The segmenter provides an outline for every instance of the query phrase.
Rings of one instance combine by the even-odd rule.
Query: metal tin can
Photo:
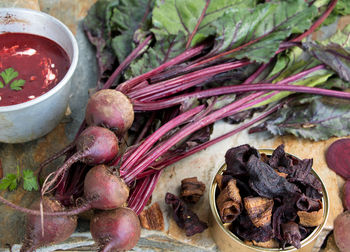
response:
[[[223,223],[220,218],[216,205],[215,197],[215,193],[217,188],[217,184],[215,180],[215,175],[212,180],[210,186],[209,197],[209,201],[211,213],[209,219],[210,223],[210,227],[212,236],[218,247],[220,251],[225,252],[231,251],[248,252],[265,252],[282,251],[289,252],[293,251],[304,252],[311,252],[314,246],[316,239],[324,227],[327,221],[329,214],[329,201],[328,194],[323,181],[312,168],[312,173],[321,181],[322,185],[323,196],[322,200],[323,206],[323,223],[315,228],[313,232],[307,237],[301,241],[301,248],[297,249],[291,246],[284,248],[286,249],[276,248],[267,248],[250,245],[245,244],[242,240],[229,230],[228,225]],[[273,151],[272,149],[259,149],[259,153],[264,153],[267,155],[271,155]],[[227,168],[225,163],[219,170],[216,174],[221,174]],[[286,154],[293,156],[289,153]]]

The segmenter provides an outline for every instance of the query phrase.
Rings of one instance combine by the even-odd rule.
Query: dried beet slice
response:
[[[282,224],[283,238],[283,239],[286,243],[290,244],[299,249],[301,246],[301,235],[299,230],[299,226],[297,223],[293,222],[290,222]]]
[[[274,201],[271,199],[266,198],[262,197],[245,197],[244,200],[244,206],[248,214],[248,215],[252,222],[256,227],[260,227],[264,226],[269,225],[271,224],[272,212]]]
[[[341,139],[334,142],[330,145],[326,152],[326,160],[328,167],[334,171],[339,175],[346,179],[350,179],[350,138],[344,138],[346,139]]]
[[[232,231],[238,235],[242,240],[253,240],[257,242],[266,242],[272,239],[273,237],[273,231],[270,225],[265,226],[261,227],[255,227],[248,216],[244,214],[241,214],[232,226]]]
[[[217,205],[221,219],[224,223],[231,223],[241,214],[242,208],[242,201],[239,190],[236,184],[236,180],[232,179],[228,183],[226,187],[221,191],[216,200]]]
[[[291,173],[291,171],[289,171],[289,169],[292,165],[293,164],[292,159],[287,156],[284,150],[284,146],[285,145],[281,144],[274,150],[271,156],[268,161],[268,164],[273,168],[277,169],[281,167],[285,168],[285,170],[281,172],[287,173]]]
[[[300,192],[300,189],[295,185],[289,182],[284,178],[280,176],[274,171],[272,167],[262,161],[254,155],[251,155],[249,160],[247,164],[247,170],[250,176],[249,180],[249,184],[252,189],[258,194],[263,197],[270,198],[289,196]]]
[[[234,176],[239,176],[246,175],[247,173],[246,168],[246,164],[249,159],[251,155],[253,155],[257,157],[261,157],[258,151],[247,144],[236,147],[232,148],[227,151],[225,155],[225,161],[227,165],[227,168],[224,174],[228,174]]]
[[[288,179],[289,182],[293,183],[298,182],[305,186],[310,186],[317,190],[318,191],[322,191],[322,185],[320,181],[311,173],[311,169],[313,164],[313,160],[311,159],[305,159],[298,162],[298,164],[294,166],[294,172]]]
[[[322,202],[319,200],[310,198],[302,194],[296,203],[296,207],[301,211],[309,211],[307,212],[317,211],[322,208]]]
[[[175,221],[180,228],[185,229],[186,236],[191,236],[204,231],[204,230],[208,228],[207,224],[199,219],[197,215],[189,209],[185,203],[176,196],[170,193],[166,193],[165,200],[166,204],[172,205],[173,211],[173,217]]]

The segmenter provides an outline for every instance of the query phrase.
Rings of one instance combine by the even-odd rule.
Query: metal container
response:
[[[8,106],[0,106],[0,142],[11,143],[18,143],[25,142],[36,139],[46,134],[55,128],[62,118],[67,108],[71,85],[70,80],[76,68],[78,60],[78,46],[75,38],[69,29],[61,22],[55,18],[42,12],[27,9],[15,8],[0,8],[0,33],[9,32],[13,32],[28,33],[42,36],[51,39],[62,47],[68,55],[71,63],[69,69],[63,79],[53,88],[46,93],[30,101],[19,104]]]
[[[269,252],[278,251],[289,252],[293,251],[304,252],[311,252],[314,246],[317,237],[320,233],[324,227],[327,221],[329,214],[329,200],[327,191],[323,182],[316,172],[312,168],[312,173],[321,181],[322,185],[323,197],[322,201],[323,205],[323,223],[315,228],[313,232],[306,238],[301,242],[301,248],[297,249],[291,246],[285,248],[284,250],[279,248],[266,248],[249,245],[245,244],[242,240],[229,230],[227,224],[223,224],[220,218],[219,214],[217,210],[215,198],[215,193],[217,188],[217,184],[214,177],[210,185],[209,198],[210,207],[211,211],[210,220],[210,227],[212,236],[216,243],[220,251],[225,252],[239,251],[240,252]],[[273,151],[272,149],[260,149],[259,152],[271,155]],[[221,174],[227,168],[225,163],[219,170],[216,174]],[[294,156],[288,153],[287,154]]]

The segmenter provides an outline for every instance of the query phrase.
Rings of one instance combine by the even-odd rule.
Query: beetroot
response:
[[[122,179],[113,174],[107,166],[103,165],[99,165],[92,168],[87,174],[84,181],[84,194],[85,198],[89,201],[92,208],[104,210],[114,209],[120,207],[125,204],[129,195],[129,190],[128,186],[124,183]]]
[[[117,154],[119,149],[118,144],[118,140],[113,132],[105,128],[95,126],[91,126],[84,130],[80,135],[77,140],[76,145],[79,154],[78,154],[77,158],[85,163],[90,165],[94,165],[108,162],[112,160]]]
[[[345,184],[344,183],[343,194],[343,203],[344,207],[346,210],[350,210],[350,180],[347,180]]]
[[[59,209],[53,213],[50,209],[46,212],[44,208],[43,213],[37,210],[21,207],[11,202],[0,196],[0,202],[19,211],[35,216],[39,216],[42,214],[49,216],[72,216],[84,212],[93,208],[101,210],[106,210],[115,209],[126,204],[129,194],[129,189],[122,179],[112,173],[112,169],[104,165],[99,165],[90,169],[85,177],[84,184],[84,193],[85,203],[76,208],[66,210],[64,209]]]
[[[346,139],[341,139],[336,141],[331,144],[327,150],[326,155],[326,160],[328,167],[334,171],[339,175],[346,179],[350,179],[350,138],[344,138]]]
[[[37,215],[30,215],[28,214],[26,218],[25,236],[20,252],[29,251],[33,251],[37,248],[43,246],[49,245],[55,243],[61,242],[65,240],[70,237],[75,230],[77,225],[77,217],[73,216],[44,216],[44,235],[42,235],[41,221],[41,217]],[[46,212],[55,212],[64,210],[64,208],[58,201],[54,200],[44,197],[42,203],[43,201],[43,210]],[[39,209],[40,204],[40,200],[36,200],[30,207],[34,209]]]
[[[91,220],[90,225],[90,231],[94,240],[98,244],[100,251],[120,251],[129,250],[133,248],[137,243],[140,237],[141,229],[140,223],[138,217],[131,209],[122,207],[117,209],[109,211],[105,211],[101,212],[95,214]]]
[[[119,149],[118,144],[118,140],[115,134],[111,131],[105,128],[100,127],[96,126],[90,126],[83,131],[79,136],[76,141],[77,152],[73,155],[56,171],[48,176],[43,186],[42,191],[43,194],[47,192],[57,181],[64,172],[69,169],[72,164],[78,161],[81,161],[89,165],[95,165],[105,163],[111,161],[117,154]],[[48,180],[52,175],[53,177],[49,182]],[[51,190],[55,188],[54,186]]]
[[[131,126],[134,120],[134,113],[133,106],[129,99],[122,93],[118,91],[110,89],[105,89],[99,91],[92,95],[88,102],[86,109],[85,118],[88,125],[98,125],[103,126],[112,130],[118,135],[120,135],[127,131]]]
[[[337,217],[334,221],[334,237],[336,244],[340,251],[341,252],[348,252],[350,247],[350,241],[349,237],[350,231],[350,211],[346,211],[337,216]]]

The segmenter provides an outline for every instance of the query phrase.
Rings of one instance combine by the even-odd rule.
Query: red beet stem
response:
[[[307,31],[295,38],[290,41],[292,42],[296,42],[300,41],[315,31],[324,21],[330,14],[333,10],[335,7],[338,0],[332,0],[325,11],[315,22]]]
[[[90,204],[86,204],[74,209],[65,211],[55,212],[44,212],[42,213],[41,211],[37,210],[30,209],[19,206],[7,200],[1,196],[0,197],[0,202],[16,210],[27,214],[40,216],[42,214],[45,216],[71,216],[76,215],[83,212],[88,210],[92,208],[91,207]]]
[[[146,99],[136,99],[140,102],[143,102],[150,101],[161,98],[166,97],[179,92],[179,90],[184,90],[188,88],[186,84],[181,87],[172,88],[174,89],[167,91],[159,91],[153,95],[148,96]],[[304,77],[313,72],[321,69],[325,69],[325,65],[319,65],[312,68],[303,71],[287,78],[286,78],[278,83],[282,85],[291,82],[293,82],[300,79],[300,78]],[[196,83],[200,83],[206,81],[207,81],[207,77],[202,79],[195,79],[194,82]],[[240,62],[237,64],[249,64],[249,62]],[[260,95],[263,94],[261,91]],[[189,85],[193,86],[192,84]],[[247,84],[246,81],[245,84]]]
[[[108,79],[107,81],[102,88],[102,89],[106,89],[110,88],[117,78],[122,72],[133,60],[139,56],[139,55],[143,50],[149,43],[153,37],[151,34],[150,36],[146,37],[144,41],[137,46],[125,59],[116,69],[113,73]]]
[[[64,155],[69,151],[75,146],[75,142],[74,141],[68,145],[64,148],[58,152],[51,156],[40,164],[38,169],[34,172],[37,174],[38,183],[40,186],[40,177],[43,169],[49,164],[53,161],[60,157]]]
[[[125,160],[120,168],[120,176],[126,175],[131,168],[138,162],[140,157],[150,149],[161,137],[172,129],[185,122],[200,112],[204,109],[204,105],[200,105],[176,117],[163,125],[156,131],[145,140],[131,155]]]
[[[244,62],[237,62],[239,63],[233,62],[225,63],[203,69],[190,73],[168,80],[153,84],[144,88],[128,93],[128,98],[135,99],[144,98],[150,95],[158,93],[172,88],[179,87],[179,91],[184,89],[180,89],[184,84],[193,81],[200,79],[207,79],[220,73],[226,72],[246,65],[251,64],[246,61]]]
[[[145,136],[149,130],[155,118],[156,114],[156,112],[152,112],[151,116],[149,118],[143,128],[141,132],[138,136],[134,143],[135,144],[136,144],[140,143]]]
[[[189,97],[190,97],[191,94],[184,94],[186,95],[176,97],[163,101],[159,101],[159,100],[153,103],[143,103],[143,101],[133,101],[135,110],[153,110],[163,108],[160,106],[170,107],[168,104],[172,104],[171,106],[175,105],[179,103],[178,98],[182,103],[182,99]],[[276,84],[281,85],[288,84],[286,83],[294,82],[308,75],[309,74],[318,70],[325,69],[325,65],[319,65],[303,71],[294,75],[284,79],[277,83]],[[256,98],[265,93],[263,92],[257,92],[257,93],[249,95],[241,99],[241,102],[245,102]],[[203,95],[204,94],[209,91],[206,90],[204,91],[197,91],[199,92],[203,92]],[[215,90],[213,89],[208,89],[211,90]],[[254,78],[255,79],[258,75]],[[159,106],[158,108],[155,107]],[[173,102],[174,104],[171,103]]]
[[[129,199],[128,206],[138,215],[140,214],[150,198],[162,173],[162,171],[160,170],[141,181],[142,185],[141,185],[139,190],[132,192],[136,194],[134,195],[136,196],[132,195],[131,202]]]
[[[224,56],[231,54],[240,50],[246,47],[259,41],[270,34],[271,33],[267,33],[263,35],[242,45],[228,51],[225,51],[219,54],[215,55],[211,57],[198,62],[192,65],[191,66],[191,67],[195,67],[201,65],[203,65],[207,63],[212,62]]]
[[[149,156],[141,161],[138,165],[133,167],[133,170],[129,171],[123,178],[126,183],[130,183],[137,175],[143,171],[153,162],[168,150],[174,145],[184,138],[191,134],[197,130],[210,124],[222,118],[222,116],[228,113],[232,114],[248,108],[253,106],[267,99],[266,97],[263,97],[242,105],[237,102],[232,103],[220,109],[215,111],[208,115],[186,126],[180,131],[174,135],[166,141],[160,145],[156,147],[150,152]],[[239,106],[236,104],[240,104]]]
[[[350,98],[350,93],[345,92],[313,87],[302,86],[294,85],[287,85],[265,84],[261,84],[239,85],[222,87],[209,89],[191,93],[183,95],[169,99],[145,103],[141,102],[134,102],[134,109],[136,110],[145,111],[150,110],[150,111],[168,108],[173,106],[178,105],[188,99],[194,98],[198,99],[220,95],[236,93],[244,92],[257,91],[289,91],[303,93],[308,93],[318,95],[330,96],[339,98],[348,99]]]
[[[197,146],[179,155],[178,155],[166,160],[162,160],[161,162],[155,162],[153,166],[155,168],[152,170],[156,171],[160,169],[164,168],[187,157],[204,149],[221,141],[242,131],[265,118],[275,112],[281,107],[285,104],[283,103],[279,103],[278,105],[274,106],[270,109],[264,113],[246,123],[243,124],[239,127],[231,131],[213,139]]]
[[[210,0],[206,0],[206,3],[201,14],[193,31],[190,35],[188,40],[186,44],[186,50],[189,47],[192,41],[192,40],[198,29],[200,24],[204,18],[205,16],[205,14],[210,3]]]
[[[263,64],[250,76],[241,84],[246,84],[253,83],[256,78],[268,67],[271,60],[270,61],[270,62],[264,64]]]
[[[269,99],[271,95],[259,98],[261,94],[257,93],[250,96],[247,96],[216,111],[194,123],[185,127],[161,145],[155,148],[147,157],[140,161],[138,165],[133,167],[134,169],[124,176],[125,183],[128,183],[134,179],[137,175],[146,169],[154,161],[179,141],[197,130],[229,115],[251,107]],[[350,94],[343,92],[328,90],[319,90],[321,89],[307,87],[290,85],[283,86],[277,85],[260,85],[257,88],[256,85],[246,85],[246,87],[242,88],[243,85],[237,87],[239,88],[251,91],[256,90],[271,90],[298,91],[309,92],[307,93],[325,94],[348,99]],[[304,76],[312,70],[318,69],[322,69],[323,65],[320,65],[279,82],[283,84],[286,83],[287,79],[291,81],[295,81],[297,77]],[[251,99],[251,97],[258,98],[252,102],[244,103]],[[334,92],[340,92],[338,93],[332,93]]]
[[[199,46],[192,48],[189,49],[185,51],[176,57],[172,59],[152,70],[127,81],[121,84],[116,88],[117,90],[122,92],[126,95],[130,89],[141,82],[149,78],[154,75],[159,73],[163,71],[167,68],[174,65],[181,63],[189,59],[202,53],[203,49],[205,49],[206,45],[199,45]]]
[[[49,175],[44,182],[41,190],[42,194],[43,195],[55,189],[59,183],[58,181],[59,177],[63,175],[69,168],[72,164],[85,157],[90,153],[89,149],[86,150],[81,152],[77,152],[74,154],[68,159],[65,162],[61,167],[54,172]],[[52,176],[54,176],[51,180],[47,180]],[[53,185],[56,183],[55,187]]]
[[[150,95],[143,98],[135,98],[137,99],[136,100],[143,101],[151,101],[159,99],[168,97],[175,94],[179,93],[192,87],[199,85],[203,85],[209,81],[211,80],[207,78],[198,78],[193,80],[187,81],[181,85],[178,85],[172,88],[163,90],[159,90],[158,92],[152,92],[154,93]],[[135,100],[134,98],[132,101]]]

